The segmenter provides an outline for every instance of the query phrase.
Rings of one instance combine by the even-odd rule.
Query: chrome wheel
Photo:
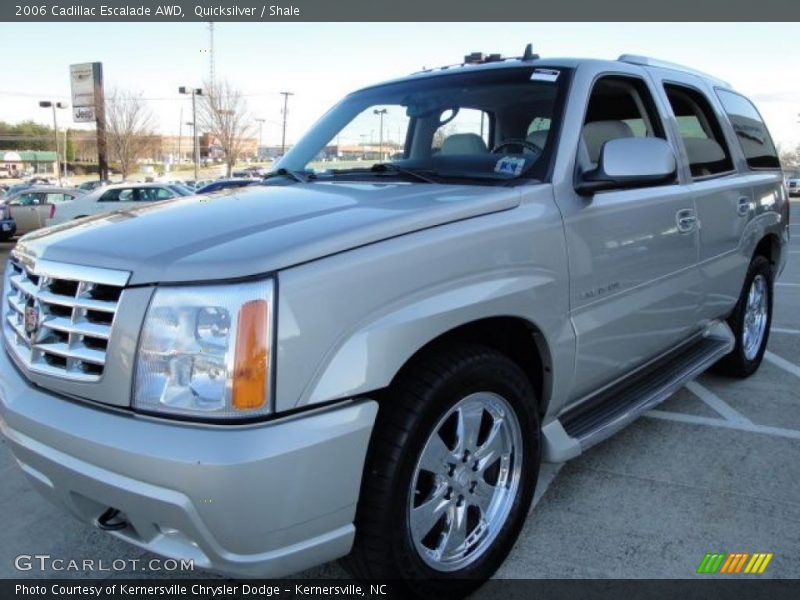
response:
[[[753,280],[748,293],[742,330],[742,346],[746,359],[752,361],[758,354],[765,335],[768,318],[768,296],[769,290],[766,278],[759,273]]]
[[[492,544],[506,521],[518,491],[522,467],[522,436],[519,421],[510,404],[498,394],[481,392],[465,397],[449,410],[437,423],[422,450],[411,482],[412,486],[409,496],[408,519],[412,540],[419,555],[428,566],[439,571],[454,571],[464,568],[482,556]]]

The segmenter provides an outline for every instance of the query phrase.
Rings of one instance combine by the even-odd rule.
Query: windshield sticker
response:
[[[525,165],[526,160],[521,158],[507,157],[499,159],[496,164],[494,170],[497,173],[507,174],[509,175],[516,176],[520,175]]]
[[[553,82],[557,81],[560,71],[556,70],[536,68],[533,72],[529,80],[536,81],[544,81]]]

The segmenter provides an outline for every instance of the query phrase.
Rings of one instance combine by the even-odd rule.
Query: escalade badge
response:
[[[24,315],[24,330],[31,340],[35,338],[39,328],[40,322],[40,308],[32,297],[25,306]]]

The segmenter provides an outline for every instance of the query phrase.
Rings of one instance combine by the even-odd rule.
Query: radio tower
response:
[[[214,23],[210,21],[208,26],[209,36],[209,80],[212,84],[215,79],[215,70],[214,47]]]

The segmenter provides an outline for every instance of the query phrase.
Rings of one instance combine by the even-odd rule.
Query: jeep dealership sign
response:
[[[96,118],[97,90],[102,84],[102,68],[101,63],[83,63],[70,65],[70,76],[73,112],[73,118],[75,122],[94,122]]]
[[[73,118],[75,123],[94,122],[95,120],[95,110],[93,106],[86,107],[73,107]]]

